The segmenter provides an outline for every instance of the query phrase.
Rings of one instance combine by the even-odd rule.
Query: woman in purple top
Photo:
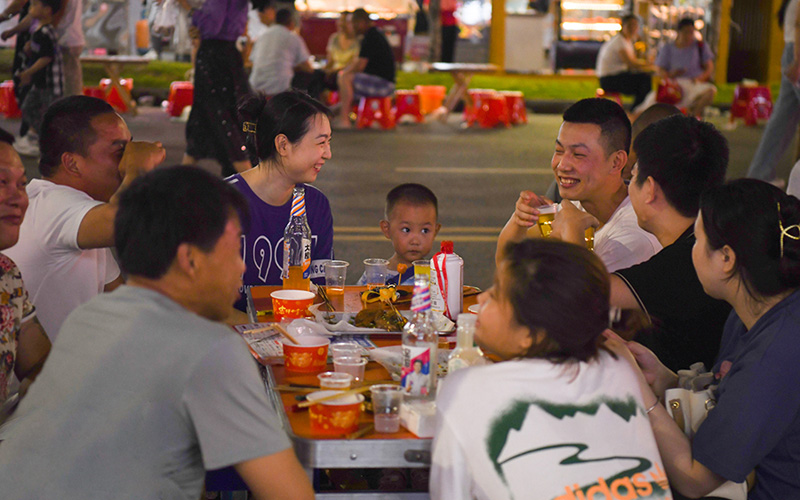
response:
[[[244,138],[237,118],[236,103],[250,91],[241,56],[234,42],[246,31],[248,0],[206,0],[199,9],[192,8],[187,0],[179,0],[180,4],[189,11],[193,26],[199,31],[200,45],[196,56],[194,82],[194,94],[191,112],[186,127],[187,148],[184,157],[183,164],[194,164],[199,159],[214,158],[222,165],[223,175],[246,171],[251,167],[244,151]]]
[[[242,248],[246,269],[243,279],[244,286],[263,285],[279,285],[283,255],[283,233],[290,216],[292,192],[296,184],[304,184],[306,213],[312,236],[311,278],[314,282],[324,278],[324,263],[333,257],[333,225],[329,202],[322,192],[307,183],[313,183],[326,161],[331,158],[330,142],[331,138],[330,111],[321,103],[299,91],[285,91],[267,100],[263,94],[249,96],[240,106],[239,113],[246,133],[247,151],[255,167],[241,174],[236,174],[228,179],[248,200],[250,208],[250,223],[244,234]],[[240,300],[235,306],[244,311],[244,301]]]

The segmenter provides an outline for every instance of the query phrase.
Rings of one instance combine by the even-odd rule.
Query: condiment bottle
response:
[[[457,328],[457,345],[448,358],[448,374],[452,373],[463,368],[485,364],[486,361],[480,348],[474,345],[474,338],[475,324],[477,317],[475,314],[467,313],[462,313],[458,315]]]
[[[303,185],[294,187],[289,221],[284,232],[282,281],[284,289],[310,290],[311,238],[311,231],[307,221],[305,206]]]

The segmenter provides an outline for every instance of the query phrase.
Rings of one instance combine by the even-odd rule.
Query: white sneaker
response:
[[[14,142],[13,147],[21,156],[27,156],[36,157],[40,156],[40,152],[38,142],[38,137],[32,138],[30,133]]]

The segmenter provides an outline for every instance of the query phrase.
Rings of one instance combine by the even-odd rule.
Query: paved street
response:
[[[454,240],[456,252],[465,259],[465,282],[485,288],[491,286],[496,236],[512,211],[519,191],[526,188],[543,193],[551,181],[550,159],[561,116],[529,113],[529,125],[506,129],[461,129],[455,116],[447,125],[440,123],[401,125],[394,131],[387,132],[379,130],[335,132],[332,147],[333,157],[325,166],[315,184],[330,198],[334,216],[336,257],[351,261],[348,283],[354,282],[362,272],[361,260],[368,257],[388,257],[392,254],[391,245],[379,232],[378,223],[382,216],[384,195],[394,186],[403,182],[419,182],[431,188],[439,198],[440,218],[443,228],[436,241],[447,239]],[[179,163],[184,149],[184,124],[171,122],[161,108],[142,108],[138,116],[125,118],[136,140],[161,140],[167,149],[167,164]],[[732,131],[723,131],[731,146],[730,179],[744,175],[764,127],[740,127]],[[791,166],[790,156],[795,152],[794,145],[781,163],[779,174],[786,179]],[[0,126],[17,133],[19,125],[18,120],[0,120]],[[24,159],[30,177],[39,176],[34,159]],[[711,120],[720,127],[724,119]]]

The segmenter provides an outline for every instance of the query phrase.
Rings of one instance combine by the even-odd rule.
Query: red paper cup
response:
[[[327,338],[315,336],[301,336],[297,338],[299,345],[293,343],[287,339],[282,339],[285,364],[285,369],[288,371],[302,373],[317,373],[325,370],[327,365],[328,347],[330,342]]]
[[[309,291],[297,290],[278,290],[271,293],[273,308],[273,315],[276,322],[280,322],[283,318],[302,318],[306,316],[309,308],[312,304],[316,294]]]
[[[349,434],[357,430],[364,400],[364,396],[360,394],[352,394],[350,395],[316,404],[309,407],[309,414],[311,429],[316,434],[336,436]],[[336,393],[340,391],[317,391],[306,396],[309,401]]]

